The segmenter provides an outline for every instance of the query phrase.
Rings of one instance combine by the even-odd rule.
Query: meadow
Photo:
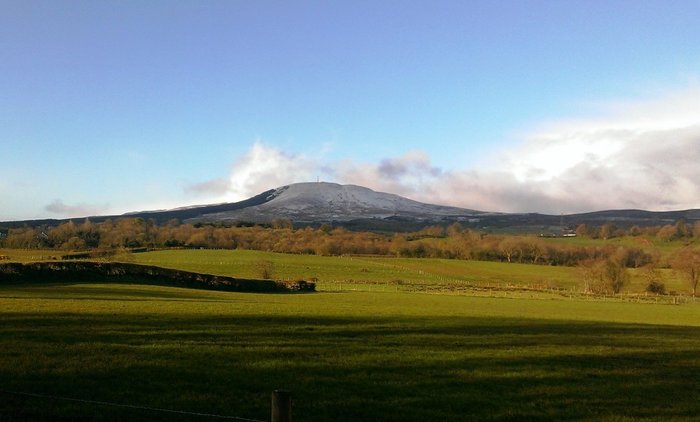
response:
[[[692,303],[680,306],[610,302],[493,298],[401,292],[331,292],[269,295],[203,291],[155,286],[92,284],[2,286],[0,290],[3,323],[0,329],[0,378],[2,389],[117,403],[266,420],[269,416],[269,392],[281,388],[293,391],[295,420],[500,420],[593,419],[622,420],[696,419],[700,409],[698,380],[700,375],[700,307]],[[7,394],[1,394],[0,412],[6,419],[55,420],[171,419],[172,414]]]
[[[573,294],[582,291],[581,270],[575,267],[427,258],[399,258],[347,256],[341,257],[289,254],[244,250],[180,250],[158,251],[117,256],[116,259],[125,261],[205,273],[250,278],[258,277],[258,264],[262,259],[274,263],[275,278],[316,280],[319,290],[361,289],[383,291],[432,291],[442,293],[466,291],[473,294],[483,287],[493,294],[509,290],[516,291],[523,288],[540,292],[554,289],[560,293]],[[661,269],[660,273],[668,291],[686,294],[690,292],[686,282],[671,269]],[[641,269],[630,269],[631,281],[622,291],[627,294],[644,294],[647,282]]]
[[[223,275],[255,277],[259,260],[273,261],[276,278],[317,278],[320,292],[308,294],[260,294],[221,292],[129,284],[72,283],[0,285],[0,420],[173,420],[204,420],[208,417],[62,400],[57,397],[269,421],[271,390],[287,389],[293,392],[295,421],[364,420],[409,421],[440,420],[695,420],[700,413],[700,353],[700,304],[637,303],[614,299],[582,300],[581,296],[562,294],[558,289],[577,289],[579,273],[576,268],[449,260],[361,257],[326,257],[234,250],[168,250],[118,256],[120,260]],[[505,287],[485,296],[475,286]],[[517,290],[536,285],[554,286],[554,290]],[[458,282],[472,287],[453,290],[443,288]],[[20,251],[15,259],[32,260],[33,256]],[[15,394],[20,391],[42,397]]]

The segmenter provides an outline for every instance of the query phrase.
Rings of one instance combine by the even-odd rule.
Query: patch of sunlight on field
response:
[[[0,248],[0,256],[7,257],[0,262],[29,262],[50,260],[59,259],[67,252],[64,251],[48,249],[4,249]]]
[[[316,280],[320,288],[334,290],[350,288],[386,291],[390,290],[457,291],[474,287],[507,288],[524,288],[540,290],[561,290],[569,292],[581,292],[583,285],[579,268],[512,263],[419,258],[339,257],[288,254],[243,250],[166,250],[126,255],[116,258],[143,264],[154,265],[184,270],[246,278],[256,278],[260,277],[257,267],[259,260],[268,260],[274,262],[274,278]],[[669,292],[689,293],[688,284],[676,273],[668,269],[661,269],[662,280]],[[643,294],[647,283],[641,270],[630,269],[631,283],[623,288],[623,293]]]

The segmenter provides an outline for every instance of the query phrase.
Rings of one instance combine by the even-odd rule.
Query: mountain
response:
[[[439,221],[446,219],[468,219],[485,213],[473,210],[422,203],[393,194],[378,192],[359,186],[320,182],[314,183],[298,183],[277,188],[267,195],[264,202],[248,207],[203,214],[193,219],[195,221],[243,221],[268,222],[278,218],[285,218],[298,223],[337,222],[344,222],[361,219],[403,219]]]
[[[87,218],[94,222],[103,222],[110,219],[127,218],[127,217],[136,218],[152,219],[159,223],[164,223],[170,220],[175,219],[182,221],[188,221],[206,214],[236,210],[260,204],[266,201],[266,198],[275,190],[270,190],[240,202],[192,206],[179,208],[168,210],[144,211],[132,212],[120,215],[86,216],[81,218],[63,219],[46,219],[0,222],[0,228],[10,228],[21,227],[25,225],[31,226],[56,225],[71,220],[75,221]]]
[[[639,210],[613,210],[567,215],[552,215],[533,213],[499,213],[422,203],[393,194],[378,192],[359,186],[319,182],[292,184],[269,190],[240,202],[193,206],[167,210],[134,212],[122,215],[90,216],[90,221],[97,222],[125,217],[151,219],[161,224],[173,219],[191,223],[237,224],[268,223],[275,219],[289,219],[298,226],[309,225],[315,226],[326,223],[358,230],[401,231],[417,230],[428,225],[458,222],[473,228],[538,233],[554,233],[573,228],[582,223],[597,226],[607,223],[613,223],[619,227],[669,225],[682,218],[689,222],[700,220],[700,209],[662,212]],[[10,228],[29,226],[54,226],[69,220],[47,219],[5,222],[0,223],[0,233]]]

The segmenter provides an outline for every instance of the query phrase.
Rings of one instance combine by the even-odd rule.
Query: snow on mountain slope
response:
[[[275,190],[263,204],[239,210],[203,215],[202,220],[227,220],[268,221],[275,218],[287,218],[297,221],[344,221],[363,218],[384,218],[394,216],[408,217],[420,219],[429,219],[448,216],[469,216],[483,213],[460,208],[425,204],[392,194],[377,192],[365,187],[322,182],[301,183],[284,186]]]

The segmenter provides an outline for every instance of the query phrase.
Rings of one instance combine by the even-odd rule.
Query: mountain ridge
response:
[[[188,206],[167,210],[143,211],[117,215],[92,216],[64,219],[42,219],[0,222],[0,228],[6,229],[26,226],[50,226],[73,220],[89,219],[96,222],[122,218],[137,218],[152,219],[161,225],[175,218],[181,222],[211,224],[268,224],[277,219],[287,219],[299,226],[331,223],[354,229],[367,229],[404,231],[432,224],[446,224],[457,222],[477,228],[498,228],[573,227],[582,223],[598,225],[610,222],[625,227],[635,225],[646,226],[667,224],[682,219],[689,221],[700,220],[700,209],[669,211],[651,211],[635,209],[608,210],[562,215],[531,213],[499,213],[424,203],[393,194],[375,191],[365,187],[324,182],[293,183],[272,189],[238,202]]]

